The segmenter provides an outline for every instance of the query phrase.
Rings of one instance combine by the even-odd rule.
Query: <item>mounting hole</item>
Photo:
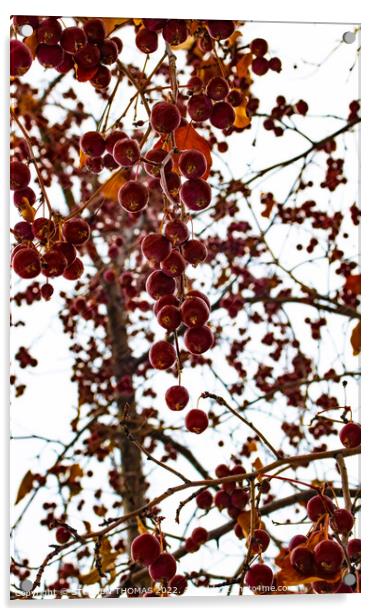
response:
[[[343,577],[343,581],[345,585],[349,586],[353,586],[356,582],[356,576],[352,573],[348,573]]]
[[[343,40],[346,44],[350,44],[354,43],[356,39],[356,35],[355,32],[348,31],[343,34]]]
[[[26,593],[29,593],[31,590],[33,586],[33,584],[31,580],[29,579],[25,579],[21,581],[20,586],[22,591]]]
[[[25,24],[20,29],[20,33],[21,35],[26,37],[30,36],[33,32],[33,29],[31,25]]]

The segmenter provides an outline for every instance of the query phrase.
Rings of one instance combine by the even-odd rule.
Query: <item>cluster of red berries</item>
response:
[[[161,544],[157,537],[149,533],[145,532],[134,539],[131,545],[131,554],[132,560],[144,566],[148,566],[148,572],[153,582],[159,582],[164,587],[171,589],[173,593],[183,594],[187,586],[187,581],[185,577],[176,573],[177,565],[176,561],[173,555],[165,551],[161,551]],[[159,596],[154,593],[149,593],[144,596]]]
[[[277,57],[271,57],[269,60],[265,57],[268,52],[268,44],[266,40],[261,38],[255,38],[250,44],[251,53],[255,56],[252,61],[251,68],[254,74],[261,76],[265,74],[270,70],[274,71],[279,73],[282,69],[281,60]]]
[[[276,104],[272,109],[268,118],[265,119],[263,123],[265,130],[270,131],[274,131],[275,136],[279,137],[284,135],[284,127],[279,123],[275,123],[282,120],[284,116],[289,117],[295,114],[306,116],[309,108],[307,102],[301,99],[294,104],[288,104],[284,96],[280,95],[276,97]]]
[[[117,37],[107,38],[105,22],[98,18],[89,19],[84,22],[83,27],[75,26],[63,28],[58,18],[54,17],[41,18],[33,16],[14,16],[13,25],[16,32],[22,32],[23,27],[28,26],[32,28],[37,41],[36,58],[43,67],[56,69],[60,73],[64,74],[74,68],[76,78],[80,81],[89,81],[97,89],[105,89],[111,81],[111,72],[108,67],[115,63],[122,48],[122,41]],[[12,39],[10,45],[10,73],[12,77],[21,76],[28,71],[34,59],[28,46],[20,40]]]
[[[183,44],[187,39],[190,33],[190,24],[187,20],[179,19],[143,19],[141,24],[137,31],[135,41],[138,48],[142,53],[149,54],[155,52],[158,47],[158,35],[161,33],[165,42],[173,46],[177,46]],[[234,31],[234,25],[233,21],[227,20],[210,20],[201,22],[198,35],[204,40],[207,47],[212,48],[211,39],[216,40],[221,40],[229,38]]]

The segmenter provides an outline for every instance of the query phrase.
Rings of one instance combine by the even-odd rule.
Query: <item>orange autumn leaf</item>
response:
[[[247,538],[249,533],[250,527],[250,511],[243,511],[238,515],[237,519],[237,523],[241,526],[245,538]]]
[[[130,20],[123,18],[102,18],[103,21],[105,25],[106,36],[109,36],[114,30],[128,22]],[[141,20],[137,20],[138,21],[141,22]],[[136,20],[133,20],[135,22]]]
[[[345,290],[347,290],[357,295],[361,294],[361,276],[362,275],[359,274],[355,275],[350,275],[346,278],[346,282],[344,286]]]
[[[15,502],[15,506],[17,504],[32,490],[33,486],[34,477],[33,472],[32,474],[30,470],[28,470],[22,480],[18,490]]]
[[[30,50],[34,59],[36,56],[36,50],[38,45],[37,32],[35,31],[29,36],[24,38],[23,42]]]
[[[251,123],[251,119],[248,115],[246,110],[247,106],[247,101],[246,99],[242,102],[243,103],[234,109],[235,113],[235,117],[234,126],[237,128],[244,128],[250,125]]]
[[[263,468],[263,464],[260,458],[258,457],[252,464],[253,468],[257,471],[259,471]]]
[[[229,47],[233,46],[240,37],[242,37],[242,33],[238,30],[235,30],[229,38],[228,41],[228,45]]]
[[[23,219],[24,220],[28,222],[33,222],[35,218],[36,212],[35,208],[30,205],[29,201],[26,198],[22,200],[24,201],[23,205],[19,207],[19,213],[20,215]]]
[[[276,586],[294,586],[304,584],[309,584],[316,581],[326,581],[331,583],[335,583],[342,578],[344,572],[339,571],[330,575],[318,570],[318,569],[309,575],[305,575],[296,570],[291,564],[289,559],[289,555],[287,555],[282,567],[276,574]]]
[[[353,350],[353,355],[356,355],[355,356],[359,354],[361,350],[361,323],[359,322],[354,328],[352,332],[351,337],[350,339]]]
[[[80,148],[79,164],[80,168],[83,168],[85,165],[88,158],[88,157]]]
[[[244,78],[249,76],[249,68],[251,64],[253,56],[254,55],[250,52],[241,57],[241,58],[237,63],[236,69],[237,73],[237,77]]]
[[[265,206],[265,208],[261,214],[261,216],[268,218],[270,217],[273,207],[276,203],[271,193],[266,193],[268,194],[262,194],[262,202]]]
[[[205,180],[208,176],[212,163],[211,150],[207,140],[202,137],[190,124],[179,128],[174,132],[176,145],[180,150],[189,149],[195,149],[201,152],[205,156],[207,163],[207,171],[203,177]]]
[[[188,36],[184,42],[178,45],[171,45],[171,47],[174,51],[177,50],[186,50],[190,49],[195,41],[195,38],[192,36]]]
[[[112,175],[101,187],[101,192],[102,196],[108,199],[113,201],[117,201],[118,197],[119,190],[126,180],[127,179],[124,174],[124,170],[120,170]]]

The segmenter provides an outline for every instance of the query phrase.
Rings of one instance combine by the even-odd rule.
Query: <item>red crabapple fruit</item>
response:
[[[168,256],[160,263],[161,270],[167,275],[172,277],[176,277],[181,276],[185,269],[185,261],[181,254],[178,250],[172,250]]]
[[[207,162],[205,156],[199,150],[192,149],[186,150],[180,155],[178,162],[179,169],[182,174],[188,179],[194,179],[200,177],[204,175],[207,169]]]
[[[182,318],[183,323],[188,327],[200,326],[205,324],[209,317],[209,309],[206,303],[202,299],[195,297],[190,297],[183,301],[181,308]]]
[[[354,523],[354,517],[351,512],[346,509],[335,509],[331,515],[330,520],[330,525],[333,530],[338,533],[342,534],[346,534],[350,532],[353,527]]]
[[[162,33],[164,40],[168,42],[171,45],[176,46],[182,44],[186,40],[188,35],[188,31],[187,26],[185,20],[179,19],[172,19],[167,21],[163,28]]]
[[[313,572],[314,566],[314,556],[312,551],[308,548],[303,545],[299,545],[290,552],[290,561],[292,566],[305,576]]]
[[[116,142],[113,148],[112,154],[116,162],[121,166],[126,167],[130,167],[140,160],[140,150],[137,140],[125,138]]]
[[[307,514],[311,521],[315,522],[322,516],[326,513],[331,513],[335,508],[333,501],[327,496],[318,494],[310,499],[307,504]]]
[[[229,38],[234,31],[235,27],[233,21],[229,20],[208,20],[207,25],[210,36],[215,39],[221,40]]]
[[[192,409],[187,413],[185,420],[185,424],[188,431],[198,434],[200,434],[205,431],[208,426],[208,418],[207,414],[203,411],[199,409]]]
[[[79,217],[75,217],[66,221],[63,225],[62,231],[65,240],[69,243],[75,245],[81,245],[88,241],[90,237],[90,229],[89,225],[86,221]]]
[[[187,180],[183,183],[180,192],[181,199],[190,210],[199,211],[206,209],[211,201],[211,187],[206,181],[200,178],[196,178]]]
[[[327,573],[333,573],[339,569],[344,559],[344,554],[343,550],[337,542],[330,540],[323,540],[314,547],[314,558],[317,565]]]
[[[151,565],[159,556],[161,551],[160,544],[159,540],[153,535],[149,533],[143,533],[137,537],[132,541],[131,548],[131,556],[133,560],[145,566]]]
[[[201,122],[206,120],[210,117],[212,109],[212,104],[211,100],[207,95],[203,94],[195,94],[188,100],[187,111],[193,121],[197,122]]]
[[[93,157],[101,157],[105,150],[105,141],[101,134],[95,131],[90,131],[85,133],[80,140],[80,147],[83,152],[88,156]]]
[[[213,498],[211,492],[207,489],[202,491],[196,496],[196,502],[197,506],[201,509],[209,510],[211,507],[213,502]]]
[[[157,233],[149,233],[143,240],[141,244],[141,249],[143,254],[146,259],[156,266],[162,261],[170,254],[171,250],[171,244],[168,238],[161,234]]]
[[[175,282],[173,277],[168,276],[160,270],[154,270],[148,277],[146,283],[146,291],[153,299],[157,300],[165,296],[174,294],[175,288]]]
[[[131,213],[136,213],[142,211],[147,206],[149,197],[149,192],[145,185],[138,181],[130,180],[121,187],[118,194],[118,201],[122,208]]]
[[[157,316],[157,320],[160,325],[165,329],[169,331],[176,330],[182,322],[180,310],[176,306],[170,305],[166,305],[158,312]]]
[[[184,342],[187,349],[191,353],[196,355],[200,355],[204,353],[212,347],[214,342],[214,337],[212,332],[208,326],[202,325],[204,326],[192,327],[187,329],[184,335]]]
[[[206,260],[208,254],[207,249],[204,243],[195,239],[187,241],[182,248],[182,252],[183,256],[187,262],[195,266],[202,263]]]
[[[184,387],[180,385],[175,385],[168,388],[165,394],[165,400],[168,408],[175,411],[179,411],[186,407],[188,403],[189,399],[189,394],[188,390]]]
[[[167,580],[173,577],[176,572],[177,564],[174,556],[166,552],[162,552],[158,557],[149,567],[149,574],[152,580],[156,581],[163,580]]]
[[[72,536],[70,530],[65,527],[61,526],[56,529],[55,539],[56,538],[57,543],[62,544],[64,544],[68,542],[71,537]]]
[[[207,530],[203,527],[196,527],[192,532],[191,536],[194,542],[195,542],[200,545],[205,543],[208,541],[209,535]]]
[[[181,116],[178,107],[172,103],[163,101],[155,104],[152,108],[150,118],[150,122],[153,129],[158,133],[164,134],[172,132],[178,128],[181,120]]]
[[[172,367],[175,363],[177,358],[175,348],[171,344],[166,341],[158,341],[153,344],[150,349],[149,354],[149,360],[153,368],[161,370],[166,370]]]
[[[24,75],[28,71],[32,64],[33,57],[29,48],[21,41],[14,39],[10,40],[10,73],[11,77],[18,77]]]
[[[245,582],[248,587],[253,591],[258,590],[263,590],[267,589],[272,586],[273,578],[273,572],[270,567],[269,567],[263,563],[258,563],[251,566],[247,572],[245,578]]]
[[[339,437],[344,447],[348,447],[351,448],[360,446],[361,440],[361,428],[360,424],[353,422],[349,422],[343,426],[339,433]]]
[[[40,259],[38,253],[35,249],[31,248],[22,248],[13,256],[12,261],[12,267],[15,272],[22,278],[28,279],[37,277],[41,271],[41,266]]]
[[[21,162],[17,161],[12,161],[10,164],[10,186],[11,190],[16,190],[25,189],[29,183],[31,178],[29,167],[25,164]]]
[[[186,224],[179,220],[174,220],[167,223],[164,230],[164,234],[173,245],[176,246],[181,244],[186,241],[189,237],[189,230]]]

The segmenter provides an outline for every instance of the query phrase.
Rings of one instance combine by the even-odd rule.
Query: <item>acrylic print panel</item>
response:
[[[12,491],[11,598],[16,599],[101,598],[205,596],[344,593],[360,592],[359,486],[360,421],[358,397],[360,334],[358,143],[360,115],[358,80],[360,43],[358,25],[243,22],[163,19],[15,16],[11,25],[11,142],[12,358],[11,461]]]

